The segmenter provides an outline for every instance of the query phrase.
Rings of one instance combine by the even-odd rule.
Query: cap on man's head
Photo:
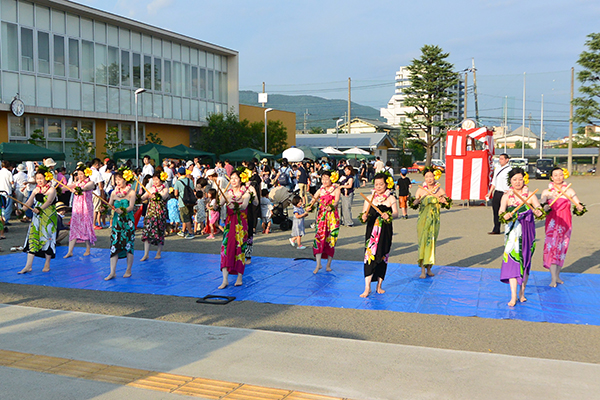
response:
[[[185,175],[186,173],[186,168],[184,167],[179,167],[181,168],[177,168],[179,169],[177,170],[180,175]]]

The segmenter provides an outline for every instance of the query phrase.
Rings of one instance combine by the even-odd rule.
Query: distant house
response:
[[[330,146],[342,151],[349,149],[355,146],[369,152],[373,155],[378,156],[385,162],[387,159],[387,153],[388,149],[393,148],[394,144],[392,139],[386,132],[380,132],[376,133],[348,133],[341,134],[300,134],[296,135],[296,146],[304,146],[317,147],[321,149]]]
[[[350,134],[359,133],[385,133],[392,134],[398,130],[398,128],[381,121],[377,120],[362,118],[357,117],[352,119],[350,125]],[[344,134],[348,133],[348,123],[343,124],[339,125],[339,134],[345,133]],[[335,134],[336,132],[335,128],[331,128],[326,131],[327,134]]]
[[[539,136],[532,132],[530,128],[522,126],[506,134],[506,138],[504,135],[504,130],[495,127],[494,132],[494,141],[496,147],[503,147],[506,140],[506,148],[515,148],[516,142],[523,142],[527,145],[534,149],[539,147]]]

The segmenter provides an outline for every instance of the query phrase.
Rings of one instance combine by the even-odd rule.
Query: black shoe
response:
[[[7,223],[6,221],[4,225],[7,226],[12,226],[12,224],[11,223],[7,221]]]
[[[501,234],[500,232],[496,232],[492,231],[493,232],[488,232],[489,235],[497,235]]]

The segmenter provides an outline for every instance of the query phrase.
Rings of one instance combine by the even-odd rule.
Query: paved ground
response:
[[[600,365],[459,351],[432,349],[409,346],[232,328],[223,328],[127,318],[45,310],[14,306],[0,306],[2,349],[186,376],[194,376],[352,399],[483,399],[525,398],[530,399],[566,398],[581,399],[599,391]],[[17,369],[9,367],[0,369],[3,380],[2,393],[19,393],[19,399],[38,399],[43,389],[45,398],[108,399],[183,398],[173,394],[156,396],[156,392]],[[259,398],[281,399],[281,397],[264,397]]]
[[[434,349],[448,349],[600,364],[600,327],[553,324],[414,314],[385,311],[372,311],[262,304],[244,301],[222,306],[200,305],[189,299],[166,296],[100,292],[21,285],[0,284],[0,303],[63,310],[226,327],[305,334],[321,337],[355,339],[359,342],[378,342],[416,346]],[[486,235],[491,227],[491,208],[482,206],[458,207],[443,213],[437,257],[440,264],[468,267],[500,268],[503,237]],[[582,273],[598,273],[600,269],[600,248],[596,238],[600,221],[600,177],[574,177],[569,179],[581,199],[588,207],[589,213],[581,218],[574,218],[574,231],[564,271]],[[413,211],[409,220],[396,220],[394,241],[391,262],[412,263],[416,262],[416,219]],[[255,255],[275,257],[310,256],[310,250],[298,251],[286,245],[289,232],[276,232],[268,236],[258,235],[255,241]],[[357,226],[353,228],[342,227],[335,262],[361,259],[364,228]],[[175,237],[167,239],[166,250],[185,251],[217,254],[220,244],[200,239],[185,241]],[[11,246],[22,244],[26,230],[25,224],[15,223],[1,244],[4,250]],[[97,246],[107,248],[108,232],[102,231]],[[541,250],[534,257],[533,269],[541,271]],[[513,368],[515,374],[522,376],[510,361],[510,366],[498,367],[489,377],[507,368]],[[530,186],[541,190],[548,182],[533,180]],[[538,223],[537,236],[543,241],[543,227]],[[431,397],[428,389],[422,388],[419,397]],[[587,382],[581,375],[575,382]],[[359,202],[355,201],[355,210],[358,215]],[[471,397],[488,398],[480,393]],[[549,382],[540,381],[539,389]],[[308,233],[306,243],[314,237]],[[23,267],[15,264],[15,272]],[[381,367],[392,367],[382,362]],[[6,378],[15,372],[7,372]]]

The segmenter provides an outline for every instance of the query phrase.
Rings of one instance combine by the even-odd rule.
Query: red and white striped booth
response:
[[[492,158],[494,154],[493,131],[483,128],[463,129],[447,132],[446,151],[446,193],[453,200],[484,200],[493,176]]]

